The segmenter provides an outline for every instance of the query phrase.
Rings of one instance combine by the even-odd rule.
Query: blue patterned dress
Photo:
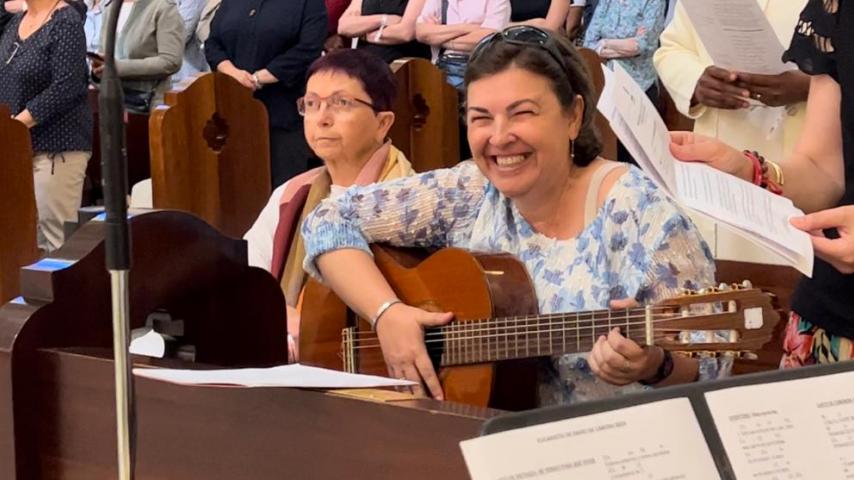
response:
[[[337,199],[323,201],[301,226],[307,252],[304,267],[310,275],[320,278],[314,259],[325,252],[343,248],[356,248],[367,251],[370,243],[381,242],[410,247],[455,247],[484,252],[509,252],[522,261],[533,279],[541,313],[560,313],[608,308],[610,300],[632,297],[643,303],[655,302],[673,295],[680,289],[714,284],[714,264],[710,251],[691,221],[637,168],[631,167],[611,189],[593,221],[575,238],[564,240],[552,239],[534,231],[512,202],[489,183],[473,162],[464,162],[451,169],[437,170],[390,182],[351,189]],[[583,355],[564,355],[554,358],[541,383],[540,396],[542,404],[587,400],[641,388],[637,384],[621,388],[596,380],[591,374]],[[706,379],[726,374],[728,367],[713,359],[701,360],[701,378]]]

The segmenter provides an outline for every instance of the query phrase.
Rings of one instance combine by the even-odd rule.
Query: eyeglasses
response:
[[[11,53],[7,60],[5,61],[5,65],[9,65],[14,58],[18,52],[21,46],[22,45],[18,42],[14,42],[13,44],[14,48]]]
[[[366,106],[377,112],[377,108],[370,102],[356,98],[338,94],[334,94],[327,97],[322,97],[312,94],[297,99],[297,105],[298,113],[302,116],[317,114],[320,110],[322,103],[326,103],[329,110],[333,113],[349,112],[359,104]]]
[[[470,64],[476,61],[478,57],[488,50],[490,46],[500,41],[514,45],[531,46],[539,47],[544,50],[554,59],[564,72],[568,71],[566,63],[555,39],[551,34],[544,30],[536,27],[525,25],[519,25],[506,28],[500,32],[496,32],[485,37],[475,46],[469,58]]]

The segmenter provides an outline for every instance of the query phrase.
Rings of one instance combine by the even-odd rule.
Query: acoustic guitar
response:
[[[498,372],[505,361],[543,357],[560,354],[588,352],[599,337],[617,326],[623,335],[642,345],[657,345],[669,350],[701,355],[730,354],[747,358],[771,340],[774,328],[780,317],[773,307],[771,295],[751,287],[749,283],[690,291],[648,307],[541,315],[533,285],[524,265],[510,254],[478,254],[455,248],[443,249],[425,257],[375,244],[372,248],[377,265],[401,300],[410,305],[433,311],[451,311],[456,315],[453,323],[424,332],[427,350],[440,376],[446,399],[478,406],[496,406],[497,391],[513,391],[514,387],[499,386]],[[300,363],[352,372],[387,376],[388,372],[377,337],[366,320],[357,318],[330,289],[311,281],[305,288],[300,331]],[[522,388],[519,382],[528,381],[528,389],[535,393],[535,378],[515,372],[515,390]],[[720,330],[728,333],[726,341],[718,340]],[[698,337],[709,339],[701,343],[691,340]]]

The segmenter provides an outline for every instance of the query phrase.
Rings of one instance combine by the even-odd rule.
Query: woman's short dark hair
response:
[[[355,49],[341,49],[332,51],[314,61],[307,71],[307,79],[318,73],[325,72],[338,72],[358,80],[368,95],[376,111],[391,111],[397,92],[396,80],[387,63],[377,56],[366,51]]]
[[[563,108],[569,110],[573,105],[578,94],[584,101],[583,117],[579,134],[574,143],[574,152],[573,163],[580,166],[587,166],[602,152],[602,145],[593,123],[595,111],[594,91],[586,64],[577,51],[568,41],[561,37],[552,35],[566,65],[566,71],[546,49],[538,45],[523,45],[497,40],[486,46],[483,52],[469,62],[465,76],[466,87],[477,80],[500,73],[514,66],[521,68],[548,79]]]

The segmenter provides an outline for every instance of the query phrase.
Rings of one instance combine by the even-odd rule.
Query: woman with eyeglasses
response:
[[[323,0],[223,0],[212,21],[209,36],[204,46],[205,55],[212,70],[228,75],[253,92],[256,98],[264,103],[269,117],[269,128],[272,186],[274,190],[289,178],[304,172],[313,156],[306,144],[301,120],[296,109],[296,100],[304,94],[306,71],[310,64],[321,55],[328,27],[326,7]]]
[[[441,247],[452,246],[478,251],[512,253],[526,266],[535,286],[541,313],[573,312],[651,303],[676,294],[680,288],[711,284],[715,274],[710,252],[692,223],[640,170],[599,157],[601,146],[593,127],[593,92],[584,62],[568,41],[531,26],[514,26],[483,40],[473,51],[466,76],[468,139],[474,158],[453,168],[429,172],[387,183],[353,188],[340,197],[322,202],[301,227],[306,246],[305,269],[331,287],[361,317],[373,320],[391,375],[425,384],[432,397],[442,399],[442,390],[424,345],[424,328],[450,323],[452,313],[433,313],[399,302],[368,253],[369,242],[386,242],[402,246]],[[639,382],[661,385],[716,377],[728,373],[728,365],[715,359],[696,360],[671,356],[658,347],[642,348],[615,330],[597,340],[589,355],[555,357],[543,372],[540,393],[541,404],[583,400],[612,394],[617,386]],[[605,382],[594,382],[590,371]]]
[[[296,226],[323,200],[340,196],[351,185],[363,185],[410,175],[414,173],[405,155],[393,146],[386,136],[394,121],[392,106],[396,93],[396,82],[390,68],[382,59],[364,51],[345,49],[331,52],[313,63],[309,69],[305,96],[298,99],[297,108],[303,119],[306,141],[323,161],[324,165],[293,178],[275,190],[266,206],[247,234],[249,264],[270,271],[280,282],[286,299],[288,314],[289,350],[291,361],[298,360],[299,308],[302,289],[307,278],[302,266],[306,249]]]
[[[38,246],[46,253],[59,248],[64,241],[63,222],[74,219],[80,206],[86,167],[92,151],[92,115],[87,102],[88,74],[86,58],[86,42],[83,25],[85,7],[82,3],[59,0],[29,0],[26,11],[15,14],[8,13],[0,1],[0,103],[8,106],[15,118],[29,127],[32,142],[34,182],[38,215]]]

